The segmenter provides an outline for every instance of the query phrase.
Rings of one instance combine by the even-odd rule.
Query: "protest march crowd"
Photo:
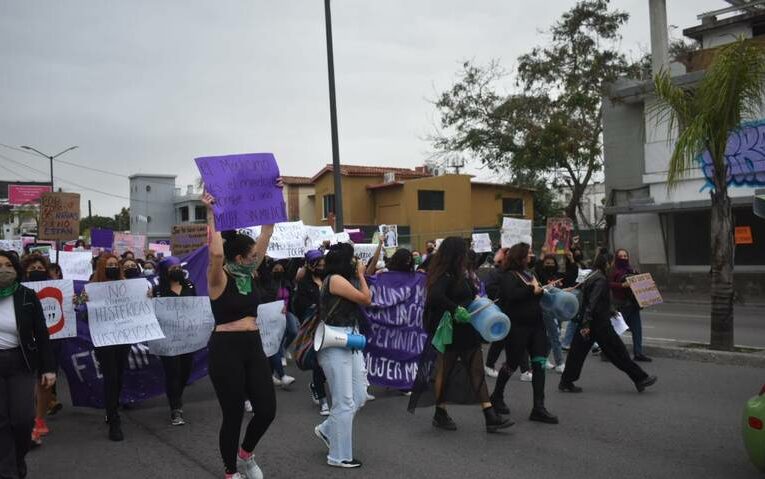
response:
[[[354,416],[371,399],[369,385],[397,389],[409,397],[408,411],[433,407],[432,426],[449,432],[459,428],[447,411],[447,404],[476,404],[482,411],[489,434],[513,426],[506,391],[512,375],[520,368],[520,380],[532,382],[533,404],[529,420],[556,425],[560,419],[545,408],[545,384],[548,373],[558,373],[560,393],[583,393],[578,383],[587,355],[593,351],[625,373],[639,393],[658,381],[636,363],[651,361],[642,351],[640,311],[644,305],[627,250],[598,250],[590,262],[575,237],[557,231],[536,256],[527,237],[502,238],[502,247],[486,248],[459,236],[430,241],[423,252],[399,247],[396,228],[386,226],[373,250],[360,250],[346,235],[312,238],[296,234],[303,247],[292,247],[277,232],[286,215],[277,208],[257,208],[262,199],[281,194],[282,183],[273,155],[256,154],[196,159],[207,189],[202,199],[208,210],[206,244],[180,257],[153,251],[92,250],[81,240],[75,249],[92,253],[88,278],[71,278],[56,260],[60,252],[0,251],[0,478],[26,477],[26,454],[52,434],[45,417],[64,413],[55,388],[59,370],[64,370],[74,406],[104,408],[108,439],[122,442],[120,407],[165,393],[171,426],[184,426],[183,397],[185,386],[209,374],[223,417],[218,439],[225,478],[263,478],[254,451],[276,416],[276,388],[290,388],[296,379],[284,373],[288,360],[311,375],[310,396],[322,421],[312,432],[327,450],[327,465],[342,468],[361,468],[352,441]],[[634,354],[630,354],[620,336],[630,330]],[[241,437],[245,412],[252,413]],[[493,390],[485,378],[496,378]]]

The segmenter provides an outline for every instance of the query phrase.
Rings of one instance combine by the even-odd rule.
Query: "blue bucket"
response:
[[[553,311],[557,319],[566,321],[574,319],[578,313],[579,309],[579,301],[576,295],[570,292],[564,291],[560,291],[554,295],[554,306]]]
[[[486,298],[478,298],[469,305],[468,310],[471,315],[471,324],[486,342],[495,342],[504,339],[509,333],[511,325],[510,320],[500,309],[495,303]]]
[[[547,288],[549,289],[544,289],[544,293],[540,300],[540,307],[546,312],[550,313],[554,312],[556,297],[561,290],[557,288]]]

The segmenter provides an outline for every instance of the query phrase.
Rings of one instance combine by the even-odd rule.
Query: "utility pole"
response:
[[[328,69],[329,91],[331,122],[331,133],[333,164],[334,190],[335,204],[335,232],[341,232],[344,228],[342,185],[341,176],[338,137],[337,115],[334,72],[334,63],[331,19],[330,0],[325,0],[325,15]]]
[[[54,159],[74,149],[78,148],[78,146],[72,146],[60,152],[55,155],[47,155],[33,147],[22,145],[21,148],[27,150],[31,151],[45,158],[49,159],[50,163],[50,177],[51,191],[55,191],[54,188],[53,163]]]

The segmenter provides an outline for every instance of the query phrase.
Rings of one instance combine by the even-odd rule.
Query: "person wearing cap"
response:
[[[184,425],[182,396],[192,370],[194,352],[172,356],[159,356],[163,366],[165,378],[166,393],[171,411],[170,418],[171,425],[176,426]],[[177,257],[170,256],[162,259],[159,264],[159,283],[154,289],[154,297],[185,297],[197,295],[195,286],[186,276],[182,263]]]

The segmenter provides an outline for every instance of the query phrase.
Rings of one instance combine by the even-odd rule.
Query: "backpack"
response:
[[[307,313],[305,318],[300,327],[297,335],[294,341],[295,349],[294,360],[299,369],[305,371],[314,369],[318,365],[317,357],[317,353],[314,347],[314,337],[318,326],[321,321],[320,318],[319,306],[311,307]],[[340,302],[338,299],[329,311],[328,317],[332,316]]]

